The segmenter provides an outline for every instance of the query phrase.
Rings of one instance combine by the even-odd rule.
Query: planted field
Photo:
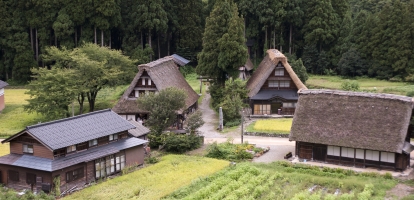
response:
[[[159,163],[113,179],[92,186],[64,198],[67,199],[95,199],[99,200],[108,199],[159,199],[182,187],[189,185],[192,181],[202,177],[208,176],[224,168],[229,165],[229,161],[218,160],[209,158],[185,156],[181,155],[168,155],[163,157]]]
[[[280,119],[272,119],[258,120],[254,122],[247,127],[247,132],[262,132],[266,133],[283,134],[289,134],[290,132],[291,127],[292,123],[292,118],[284,118]]]
[[[209,177],[198,180],[189,186],[179,189],[163,199],[269,199],[372,199],[384,199],[387,190],[391,189],[398,182],[387,176],[381,176],[375,173],[366,173],[356,174],[355,172],[347,170],[313,167],[299,164],[295,165],[285,162],[277,162],[269,164],[240,163],[233,167],[230,167]]]
[[[351,79],[358,82],[361,90],[378,91],[376,92],[387,93],[406,95],[410,91],[414,91],[414,85],[401,82],[393,82],[371,78],[361,78],[357,77],[356,79]],[[306,80],[306,85],[311,88],[316,88],[337,89],[341,89],[341,85],[346,79],[342,78],[338,76],[329,76],[315,75],[311,75],[307,81]]]
[[[10,153],[10,150],[9,143],[5,143],[5,144],[0,143],[0,156],[6,155]]]

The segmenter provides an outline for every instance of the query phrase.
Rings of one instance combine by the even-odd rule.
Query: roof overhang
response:
[[[406,142],[405,141],[403,148],[403,152],[409,154],[414,150],[414,145],[410,144],[412,143]]]

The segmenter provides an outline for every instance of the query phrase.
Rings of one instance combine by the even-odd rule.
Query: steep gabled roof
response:
[[[171,56],[176,64],[181,65],[179,66],[184,66],[190,62],[190,60],[188,60],[176,54],[175,54],[171,55]]]
[[[129,130],[136,127],[127,121],[114,112],[109,109],[106,109],[72,117],[54,121],[34,125],[26,127],[26,129],[6,139],[2,143],[8,142],[21,135],[26,133],[33,137],[52,151],[72,145],[77,144],[101,137]]]
[[[275,68],[278,63],[281,62],[296,86],[299,90],[308,88],[302,83],[289,64],[286,57],[282,53],[275,49],[268,49],[266,57],[262,61],[256,70],[248,81],[246,86],[249,91],[248,96],[251,97],[255,96],[266,81],[269,76]]]
[[[4,87],[8,86],[8,83],[1,80],[0,81],[0,89],[4,88]]]
[[[176,64],[171,56],[168,56],[149,63],[140,65],[138,67],[139,71],[129,86],[113,109],[117,113],[122,114],[145,113],[146,111],[139,109],[136,102],[137,98],[128,98],[129,94],[133,91],[139,79],[142,75],[144,71],[146,71],[155,85],[158,91],[171,87],[182,89],[187,95],[185,104],[187,108],[194,104],[199,98],[198,94],[192,89],[178,69]]]
[[[294,117],[289,139],[291,140],[337,146],[401,153],[410,149],[404,146],[412,114],[413,102],[411,97],[397,95],[342,91],[334,90],[301,90],[299,93],[299,98]]]

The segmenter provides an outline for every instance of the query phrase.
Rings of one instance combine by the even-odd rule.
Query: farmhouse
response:
[[[287,61],[287,58],[282,53],[275,49],[271,49],[267,51],[267,55],[262,61],[247,83],[248,94],[250,101],[249,103],[252,110],[252,115],[269,115],[273,114],[292,115],[294,114],[298,96],[297,91],[300,89],[307,89],[305,85],[300,80]]]
[[[143,121],[145,124],[145,120],[148,119],[148,112],[139,108],[136,102],[138,98],[153,92],[156,92],[171,87],[182,89],[187,94],[186,103],[185,101],[186,109],[178,111],[177,120],[173,125],[174,128],[179,129],[183,129],[183,122],[187,114],[197,109],[197,101],[199,97],[198,95],[191,87],[180,72],[173,56],[168,56],[152,62],[138,66],[139,71],[127,89],[112,110],[117,113],[127,120],[131,119],[137,121]]]
[[[251,60],[248,58],[245,65],[244,65],[240,67],[239,68],[239,78],[242,80],[248,80],[246,79],[250,78],[252,70],[253,70],[254,66]]]
[[[396,95],[328,90],[301,90],[299,93],[299,100],[294,117],[289,140],[296,141],[296,154],[301,159],[305,159],[350,166],[365,167],[388,168],[396,170],[405,170],[410,163],[410,152],[414,149],[409,140],[413,137],[410,122],[412,118],[413,103],[413,99],[409,97]]]
[[[10,154],[0,157],[0,183],[4,184],[17,190],[26,189],[49,192],[55,186],[53,180],[60,180],[60,188],[62,192],[72,188],[76,186],[81,187],[100,178],[120,172],[124,167],[143,164],[144,160],[144,145],[148,141],[129,136],[128,131],[136,127],[111,110],[107,109],[77,116],[40,124],[30,126],[18,133],[2,141],[2,143],[10,142]]]
[[[5,94],[4,89],[4,88],[9,84],[1,80],[0,81],[0,113],[5,107],[5,103],[4,92]]]

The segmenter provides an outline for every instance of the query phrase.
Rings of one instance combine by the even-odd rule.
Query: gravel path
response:
[[[202,134],[205,138],[224,138],[227,136],[222,134],[221,134],[216,130],[218,125],[218,117],[214,111],[209,107],[211,98],[210,94],[206,93],[203,98],[201,105],[200,104],[199,109],[202,113],[202,115],[204,122],[205,122],[203,126],[198,129]]]

